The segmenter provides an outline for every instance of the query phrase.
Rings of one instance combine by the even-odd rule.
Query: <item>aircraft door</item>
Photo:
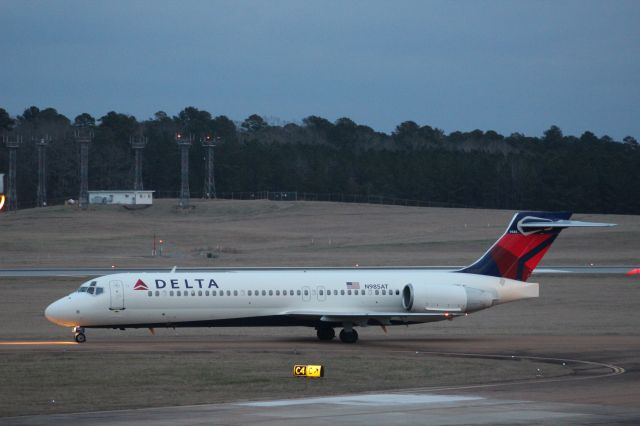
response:
[[[309,301],[310,299],[310,288],[306,286],[302,287],[302,297],[303,301]]]
[[[317,289],[317,293],[318,301],[320,301],[322,302],[326,300],[326,292],[325,287],[321,286],[318,286]]]
[[[109,282],[110,294],[110,310],[125,310],[124,301],[124,289],[122,281],[114,280]]]

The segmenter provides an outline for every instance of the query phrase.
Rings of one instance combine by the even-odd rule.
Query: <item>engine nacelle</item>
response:
[[[407,311],[416,313],[433,312],[472,312],[491,307],[496,296],[490,292],[461,285],[450,285],[438,284],[414,286],[408,283],[403,289],[402,294],[402,302],[403,306]]]

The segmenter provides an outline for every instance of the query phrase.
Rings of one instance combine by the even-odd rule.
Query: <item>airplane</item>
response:
[[[514,215],[505,232],[477,261],[461,269],[444,271],[415,268],[307,268],[245,269],[198,272],[177,272],[175,267],[169,272],[134,272],[105,275],[85,282],[74,292],[50,304],[45,311],[46,318],[55,324],[72,328],[76,343],[86,342],[85,330],[89,328],[149,328],[153,334],[155,328],[167,327],[302,326],[314,327],[320,340],[332,340],[336,337],[335,328],[342,327],[338,337],[344,343],[354,343],[359,339],[355,327],[378,326],[406,325],[454,319],[503,303],[539,297],[539,284],[526,282],[561,230],[566,228],[615,226],[615,224],[572,221],[570,212],[519,212]]]

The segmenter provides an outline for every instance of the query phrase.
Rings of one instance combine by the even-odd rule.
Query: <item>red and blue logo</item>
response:
[[[138,279],[133,289],[136,290],[148,290],[148,286],[140,279]]]

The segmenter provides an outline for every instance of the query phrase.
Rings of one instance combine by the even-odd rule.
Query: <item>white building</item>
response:
[[[134,205],[151,205],[152,203],[154,191],[142,190],[138,191],[132,190],[107,190],[103,191],[89,191],[89,204],[111,204]]]

